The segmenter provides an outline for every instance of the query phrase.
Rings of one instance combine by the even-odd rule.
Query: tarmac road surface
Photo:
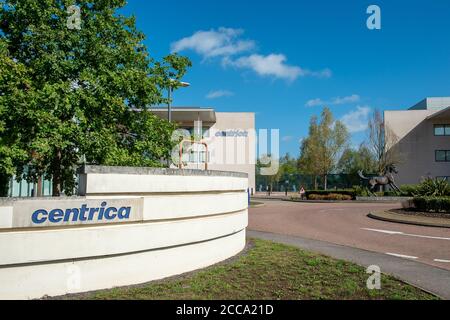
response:
[[[450,271],[450,228],[442,228],[426,227],[379,221],[367,217],[368,212],[386,209],[399,208],[401,204],[351,203],[337,203],[333,204],[313,203],[298,203],[285,201],[257,200],[266,204],[259,208],[250,208],[249,213],[249,230],[259,231],[323,241],[334,244],[357,248],[379,253],[404,260],[415,261],[445,269]]]

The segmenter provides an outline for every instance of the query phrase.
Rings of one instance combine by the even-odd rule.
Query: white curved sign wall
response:
[[[246,174],[224,172],[112,167],[88,167],[81,170],[80,190],[84,197],[56,199],[0,199],[0,299],[28,299],[82,292],[148,282],[206,267],[229,258],[242,251],[246,243],[245,232],[248,222],[248,179]]]

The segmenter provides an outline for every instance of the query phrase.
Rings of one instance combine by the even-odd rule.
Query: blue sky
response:
[[[184,79],[193,85],[175,92],[174,104],[178,106],[211,106],[220,111],[256,111],[257,128],[280,129],[281,153],[299,154],[299,140],[307,135],[310,116],[320,113],[325,104],[329,106],[337,118],[345,121],[352,133],[352,145],[358,145],[367,137],[364,130],[369,112],[374,109],[406,109],[427,96],[450,96],[450,0],[417,1],[413,0],[368,1],[354,0],[339,1],[325,0],[306,1],[232,0],[152,1],[130,0],[123,12],[136,15],[138,28],[147,35],[146,43],[152,56],[158,59],[176,50],[192,59],[193,66]],[[381,9],[381,30],[369,30],[366,25],[368,5],[377,4]]]

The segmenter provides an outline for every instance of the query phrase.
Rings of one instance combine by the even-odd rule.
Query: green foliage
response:
[[[170,139],[174,126],[146,112],[147,106],[167,103],[162,90],[172,85],[175,89],[191,63],[187,58],[171,55],[159,61],[152,60],[143,44],[144,35],[136,29],[134,17],[125,17],[117,12],[126,4],[126,0],[104,0],[100,1],[78,0],[9,0],[0,2],[0,128],[0,173],[21,176],[30,181],[35,181],[43,174],[53,178],[55,196],[63,189],[69,194],[73,190],[75,169],[84,158],[90,164],[106,165],[161,166],[161,159],[169,157],[172,146]],[[72,30],[67,27],[67,7],[76,3],[81,9],[81,30]],[[26,165],[30,170],[24,171]]]
[[[322,190],[309,190],[306,192],[306,196],[309,200],[311,196],[315,197],[313,196],[326,197],[332,195],[339,195],[349,197],[351,198],[349,200],[355,199],[357,195],[354,189],[345,189],[343,190],[328,190],[330,191]]]
[[[365,186],[356,185],[352,187],[355,194],[355,196],[360,197],[366,197],[370,196],[370,194],[369,189]]]
[[[349,140],[349,134],[343,123],[339,120],[335,121],[332,113],[328,108],[324,108],[320,120],[316,117],[312,117],[310,122],[309,135],[302,143],[301,148],[301,155],[299,161],[299,167],[302,173],[315,175],[324,177],[325,190],[327,187],[327,175],[331,174],[337,167],[338,156],[346,146]]]
[[[322,194],[317,194],[313,193],[308,195],[308,200],[316,200],[335,201],[348,201],[353,200],[353,197],[350,195],[338,193]]]
[[[443,197],[433,196],[435,197],[415,197],[413,200],[414,205],[415,209],[419,211],[430,212],[441,212],[450,213],[450,198],[449,196]]]
[[[413,192],[414,196],[421,197],[435,197],[450,196],[450,185],[446,180],[438,178],[434,179],[430,178],[426,178],[421,184],[417,186],[416,190]]]
[[[345,149],[341,156],[337,166],[338,170],[342,173],[347,174],[357,174],[359,170],[361,170],[366,173],[373,173],[377,172],[377,166],[376,161],[373,155],[367,147],[363,145],[361,145],[358,150],[350,148]]]
[[[403,185],[399,187],[401,192],[402,197],[403,196],[407,196],[410,197],[415,195],[413,194],[417,194],[417,190],[418,186],[417,184],[412,184],[408,185]]]

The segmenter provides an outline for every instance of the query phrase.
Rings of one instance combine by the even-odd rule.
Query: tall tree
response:
[[[169,138],[175,126],[148,113],[147,106],[165,103],[162,91],[172,85],[176,88],[191,62],[186,58],[171,54],[160,62],[150,57],[143,43],[144,35],[135,28],[135,17],[125,17],[117,12],[126,4],[126,0],[7,0],[0,0],[0,31],[2,66],[0,84],[0,129],[2,136],[0,140],[0,152],[8,154],[6,162],[0,162],[0,172],[13,173],[34,182],[43,174],[53,179],[53,194],[58,197],[63,190],[69,195],[73,189],[75,169],[82,159],[91,164],[161,166],[161,158],[169,157],[172,146]],[[12,74],[15,78],[13,83],[6,83]],[[77,18],[78,7],[80,14],[78,22]]]
[[[347,182],[351,185],[360,185],[360,178],[357,171],[361,170],[366,173],[372,174],[377,172],[377,167],[375,159],[371,151],[362,143],[358,149],[348,148],[343,151],[342,155],[339,160],[337,167],[338,172],[346,175]]]
[[[320,167],[317,165],[320,160],[320,149],[319,151],[320,143],[320,135],[319,131],[318,118],[314,115],[310,120],[309,129],[309,133],[308,137],[302,140],[300,148],[300,156],[298,162],[299,172],[303,174],[313,176],[314,184],[314,188],[318,190],[318,183],[317,178],[320,174]]]
[[[375,110],[369,120],[368,127],[368,146],[375,158],[377,170],[377,174],[384,175],[388,166],[398,164],[402,162],[402,156],[397,146],[398,138],[392,130],[385,124],[382,113],[378,110]]]
[[[340,173],[349,174],[357,174],[359,170],[369,173],[377,173],[377,164],[375,159],[373,155],[369,149],[362,143],[357,150],[350,148],[345,149],[342,154],[339,160],[337,168]]]
[[[323,177],[325,191],[328,187],[328,176],[336,169],[338,160],[341,153],[349,142],[349,134],[344,124],[338,120],[335,121],[332,113],[328,107],[323,109],[319,123],[317,118],[313,117],[310,124],[309,136],[303,141],[301,149],[300,166],[304,165],[313,175],[319,175]]]

